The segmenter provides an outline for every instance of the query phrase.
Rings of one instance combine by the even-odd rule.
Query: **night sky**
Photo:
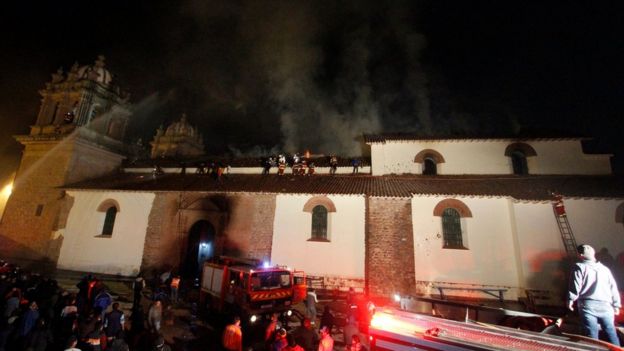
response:
[[[127,140],[151,140],[158,125],[170,123],[186,112],[191,123],[201,128],[208,154],[259,155],[280,150],[355,155],[361,152],[356,141],[363,133],[412,132],[427,136],[591,136],[597,139],[586,150],[620,154],[614,161],[617,172],[623,172],[624,140],[622,136],[624,104],[624,2],[428,1],[218,1],[184,0],[180,1],[74,1],[37,3],[26,1],[4,6],[0,19],[0,156],[0,181],[7,177],[17,167],[20,147],[11,135],[27,133],[38,112],[40,99],[38,92],[60,66],[67,69],[75,62],[91,65],[99,54],[106,55],[107,67],[116,77],[117,83],[131,94],[135,109]]]

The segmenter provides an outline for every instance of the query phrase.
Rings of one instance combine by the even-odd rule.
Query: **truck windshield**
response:
[[[274,289],[283,288],[291,288],[291,276],[290,271],[270,271],[268,272],[256,272],[251,275],[251,290],[253,291]]]

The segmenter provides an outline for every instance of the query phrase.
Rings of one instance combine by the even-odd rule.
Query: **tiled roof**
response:
[[[91,180],[65,186],[66,189],[129,191],[241,192],[260,193],[324,194],[363,195],[373,196],[409,198],[412,194],[427,195],[475,196],[507,196],[521,200],[548,200],[550,192],[556,192],[568,197],[624,198],[624,178],[615,176],[495,176],[487,175],[431,176],[411,175],[399,176],[339,175],[323,175],[303,176],[251,175],[233,174],[225,176],[219,181],[207,175],[187,174],[165,174],[156,178],[149,174],[138,174],[120,174]]]
[[[471,141],[539,141],[572,140],[587,140],[590,138],[578,137],[559,137],[555,136],[539,137],[524,137],[504,136],[486,137],[476,136],[472,137],[468,136],[425,136],[417,134],[405,133],[395,133],[392,134],[364,135],[364,142],[368,144],[377,143],[385,143],[389,141],[431,141],[435,140],[450,141],[454,140]]]

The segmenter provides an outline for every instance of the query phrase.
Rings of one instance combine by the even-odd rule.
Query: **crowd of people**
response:
[[[247,344],[254,345],[249,348],[243,348],[243,332],[239,316],[233,318],[232,323],[227,325],[223,331],[222,340],[223,349],[230,351],[253,350],[280,351],[331,351],[335,350],[362,351],[367,350],[363,343],[363,334],[360,333],[357,322],[357,311],[350,307],[355,304],[354,298],[355,294],[354,290],[350,289],[347,298],[348,312],[344,315],[344,319],[335,316],[329,304],[323,306],[323,311],[319,318],[316,307],[319,301],[314,288],[309,288],[304,302],[305,308],[305,317],[297,328],[291,329],[281,325],[277,314],[272,314],[269,320],[262,326],[263,330],[261,334],[254,333],[253,338],[262,338],[262,340],[247,340]],[[341,334],[342,338],[338,338],[340,347],[335,348],[334,336]]]
[[[0,306],[0,351],[20,350],[37,351],[63,350],[74,351],[87,351],[160,350],[169,351],[169,346],[165,344],[163,336],[159,333],[162,311],[158,313],[160,301],[154,302],[150,308],[147,321],[141,304],[141,291],[144,286],[144,281],[135,281],[135,298],[130,315],[126,316],[104,283],[92,275],[84,276],[76,286],[78,293],[73,293],[60,287],[56,280],[39,274],[23,272],[19,267],[0,261],[0,295],[2,299]]]
[[[288,331],[279,324],[277,315],[273,315],[265,328],[264,337],[263,350],[270,351],[334,351],[334,339],[332,335],[333,331],[334,322],[328,307],[326,307],[318,331],[315,327],[312,320],[308,318],[304,319],[300,326],[292,330]],[[240,318],[237,316],[233,318],[232,323],[226,326],[223,333],[222,341],[223,348],[228,351],[243,351],[243,333],[240,324]],[[366,351],[366,347],[362,343],[361,337],[354,320],[350,318],[347,325],[343,328],[344,342],[345,346],[344,350],[353,351]],[[250,348],[244,350],[257,350],[257,348]]]

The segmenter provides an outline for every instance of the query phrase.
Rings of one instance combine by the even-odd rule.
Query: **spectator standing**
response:
[[[152,349],[154,351],[171,351],[171,347],[165,343],[164,337],[161,335],[159,335],[154,341]]]
[[[171,296],[171,303],[177,303],[178,301],[178,295],[180,283],[180,277],[176,275],[171,280],[170,286]]]
[[[334,325],[335,320],[330,308],[329,305],[325,305],[323,313],[321,319],[321,327],[327,327],[330,334]]]
[[[297,344],[297,343],[294,336],[292,334],[288,334],[287,337],[287,345],[284,349],[283,347],[283,351],[305,351],[304,348]]]
[[[335,155],[331,155],[333,156],[330,156],[330,174],[332,174],[332,175],[336,174],[338,162],[337,158]]]
[[[307,293],[306,298],[306,313],[308,318],[314,323],[316,319],[317,314],[316,307],[316,303],[318,303],[317,295],[316,294],[314,289],[310,288]]]
[[[353,168],[352,173],[353,174],[357,174],[359,173],[360,161],[358,158],[353,158],[351,162]]]
[[[139,274],[136,278],[133,283],[133,305],[135,306],[139,304],[140,304],[142,292],[145,287],[145,281],[143,277]]]
[[[97,312],[99,310],[101,314],[101,318],[103,318],[108,308],[112,303],[112,297],[110,293],[105,289],[102,289],[102,291],[98,293],[94,300],[94,308]]]
[[[39,313],[37,303],[33,301],[30,305],[28,310],[22,317],[19,327],[18,332],[19,330],[19,336],[24,337],[29,334],[34,327],[36,322],[39,318]]]
[[[76,347],[78,342],[77,337],[73,335],[69,338],[67,346],[68,347],[64,350],[67,351],[82,351]]]
[[[295,332],[295,336],[299,343],[304,349],[306,351],[315,351],[314,347],[318,341],[318,335],[311,325],[310,319],[305,318],[302,324]]]
[[[158,333],[160,330],[162,318],[162,304],[160,300],[157,300],[153,302],[148,311],[148,324],[150,327],[150,329]]]
[[[575,264],[572,270],[568,295],[568,309],[573,310],[573,303],[577,302],[578,311],[585,334],[591,338],[598,339],[599,325],[606,334],[609,342],[620,347],[619,340],[614,325],[614,316],[619,314],[621,304],[619,292],[614,278],[610,270],[595,259],[595,250],[589,245],[580,245],[577,249],[580,261]]]
[[[286,330],[282,328],[278,330],[275,334],[270,350],[273,351],[282,351],[288,346],[288,342],[286,338],[287,334]]]
[[[353,335],[351,339],[351,343],[347,346],[347,350],[350,351],[366,351],[366,349],[362,344],[360,339],[358,335]]]
[[[334,340],[333,339],[330,335],[330,331],[327,327],[323,326],[322,328],[321,326],[320,333],[321,337],[319,342],[318,351],[333,351]]]
[[[119,336],[124,329],[125,319],[124,314],[119,308],[119,303],[115,302],[112,306],[112,311],[106,314],[104,321],[106,335],[109,340],[111,340]]]
[[[242,332],[240,326],[240,318],[236,316],[233,320],[232,324],[227,325],[224,331],[222,340],[224,348],[229,351],[242,351]]]

